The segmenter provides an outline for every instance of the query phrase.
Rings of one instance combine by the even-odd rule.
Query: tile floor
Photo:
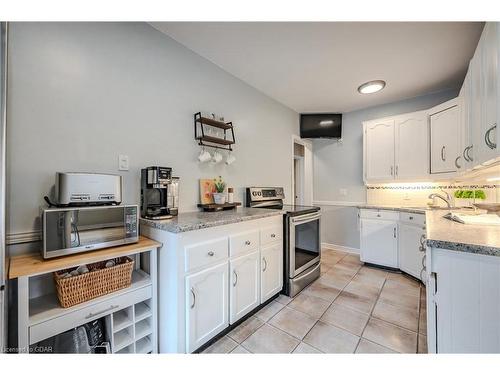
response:
[[[426,322],[425,287],[415,280],[400,274],[365,266],[359,260],[359,256],[325,248],[322,253],[322,264],[321,277],[294,298],[282,295],[242,323],[233,330],[206,349],[203,353],[413,353],[427,353],[426,340]]]

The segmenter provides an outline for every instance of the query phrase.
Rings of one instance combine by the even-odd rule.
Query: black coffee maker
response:
[[[179,177],[172,177],[172,168],[166,167],[153,166],[141,169],[141,217],[149,219],[169,219],[178,214],[178,206],[179,200],[178,196],[179,188]]]

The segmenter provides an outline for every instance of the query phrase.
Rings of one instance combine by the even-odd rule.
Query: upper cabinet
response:
[[[369,183],[399,180],[408,180],[425,178],[428,174],[428,130],[426,113],[421,111],[378,120],[364,122],[364,160],[365,182]]]
[[[458,100],[452,100],[433,108],[429,111],[430,133],[430,157],[431,161],[430,166],[431,170],[431,174],[452,173],[457,171],[461,152],[460,149],[460,120],[458,104]]]

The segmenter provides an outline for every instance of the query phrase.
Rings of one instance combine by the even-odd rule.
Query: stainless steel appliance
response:
[[[6,108],[7,86],[7,23],[0,21],[0,354],[6,346],[6,338],[7,332],[6,328],[7,306],[5,286],[6,282],[5,265],[5,199],[6,173]]]
[[[141,216],[148,219],[169,219],[178,214],[179,198],[179,177],[172,177],[172,168],[153,166],[141,170]]]
[[[321,243],[320,236],[320,221],[321,215],[319,207],[294,205],[286,205],[282,203],[285,197],[283,188],[279,187],[250,187],[246,189],[246,207],[280,209],[286,212],[284,216],[284,287],[283,292],[292,297],[320,276]]]
[[[138,205],[122,205],[119,206],[60,207],[42,209],[43,245],[43,258],[49,258],[126,244],[138,242]]]
[[[56,172],[55,195],[52,204],[58,206],[74,206],[120,204],[122,201],[122,177],[118,175],[91,173],[67,172]]]

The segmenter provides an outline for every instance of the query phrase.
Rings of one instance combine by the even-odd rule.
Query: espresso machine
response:
[[[141,217],[148,219],[169,219],[178,214],[179,196],[178,197],[179,187],[179,177],[172,177],[172,168],[166,167],[153,166],[141,169]]]

